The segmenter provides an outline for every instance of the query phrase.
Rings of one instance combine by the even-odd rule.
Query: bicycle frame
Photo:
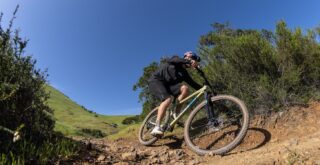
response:
[[[176,123],[185,113],[194,103],[201,95],[205,93],[208,88],[208,86],[204,85],[202,88],[190,95],[186,98],[180,101],[178,104],[181,104],[192,98],[193,98],[189,103],[182,111],[169,125],[169,127],[173,127]]]

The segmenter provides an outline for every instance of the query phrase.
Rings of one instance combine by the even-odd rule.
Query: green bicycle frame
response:
[[[178,104],[181,104],[192,98],[194,98],[190,102],[182,111],[169,125],[171,127],[175,125],[176,123],[183,115],[194,103],[197,99],[198,98],[206,91],[208,87],[205,84],[202,88],[190,95],[186,98],[180,101]]]

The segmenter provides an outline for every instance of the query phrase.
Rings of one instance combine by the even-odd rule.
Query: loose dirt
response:
[[[154,145],[147,147],[140,144],[137,139],[137,130],[128,131],[128,134],[132,134],[132,138],[121,138],[117,140],[83,140],[86,145],[86,149],[78,156],[57,162],[57,164],[150,164],[186,164],[190,165],[205,164],[225,165],[250,164],[262,165],[263,164],[311,164],[320,165],[320,102],[313,102],[307,107],[294,107],[287,110],[275,113],[265,116],[257,116],[252,119],[248,132],[246,136],[240,145],[230,152],[224,155],[213,155],[199,156],[193,152],[185,145],[182,134],[166,136],[155,143]]]

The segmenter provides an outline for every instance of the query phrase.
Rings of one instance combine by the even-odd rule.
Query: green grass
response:
[[[121,138],[138,139],[138,133],[140,126],[141,123],[139,123],[135,124],[129,125],[122,129],[117,133],[109,136],[107,138],[111,140],[113,140]]]
[[[55,130],[61,132],[66,135],[71,136],[76,136],[82,135],[80,130],[84,128],[100,130],[107,135],[114,134],[118,132],[127,127],[121,123],[123,119],[130,116],[109,116],[91,113],[62,93],[56,89],[50,86],[46,86],[46,90],[50,92],[50,97],[48,101],[48,105],[54,110],[54,116],[56,120]],[[116,123],[117,127],[113,127]]]

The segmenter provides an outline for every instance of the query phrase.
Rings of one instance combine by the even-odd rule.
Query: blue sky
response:
[[[246,0],[238,1],[224,0],[218,1],[212,0],[121,0],[6,0],[0,0],[0,11],[4,13],[3,24],[6,26],[16,5],[21,4],[14,27],[21,29],[22,36],[30,40],[27,50],[27,54],[31,55],[38,60],[37,66],[43,69],[48,68],[50,84],[62,91],[76,102],[98,113],[110,115],[139,114],[142,106],[138,102],[138,92],[133,92],[132,87],[142,73],[142,68],[153,61],[158,61],[163,55],[182,54],[186,51],[191,50],[196,51],[199,37],[211,30],[210,24],[217,22],[230,22],[233,28],[248,28],[273,30],[277,21],[284,19],[291,28],[300,27],[304,29],[313,28],[320,25],[320,14],[319,9],[320,1],[314,0],[301,1],[297,0],[255,0]]]

